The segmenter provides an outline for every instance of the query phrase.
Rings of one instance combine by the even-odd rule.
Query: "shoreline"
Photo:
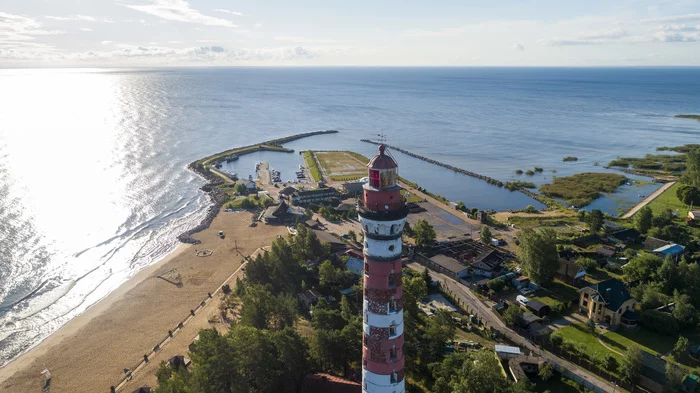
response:
[[[112,291],[91,305],[82,313],[72,319],[42,340],[38,342],[27,350],[16,357],[0,368],[0,385],[4,382],[16,372],[19,367],[28,366],[30,359],[23,360],[30,355],[39,356],[47,352],[52,348],[59,344],[62,339],[74,334],[89,323],[95,318],[108,311],[110,307],[120,300],[131,290],[147,278],[156,270],[160,267],[186,251],[191,245],[180,243],[171,252],[164,255],[157,261],[145,267],[129,278]]]

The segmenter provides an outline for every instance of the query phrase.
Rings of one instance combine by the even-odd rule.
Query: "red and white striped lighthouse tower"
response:
[[[358,212],[364,235],[364,262],[363,343],[363,393],[404,393],[404,334],[402,290],[402,234],[408,212],[396,182],[398,165],[392,157],[386,154],[384,145],[379,145],[379,154],[371,159],[368,165],[369,182],[364,185],[364,194],[362,199],[358,201]]]

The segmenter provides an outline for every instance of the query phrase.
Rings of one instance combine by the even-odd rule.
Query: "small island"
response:
[[[676,118],[692,119],[699,120],[700,122],[700,115],[690,114],[678,114],[680,115],[675,115]]]
[[[627,181],[626,177],[619,174],[586,172],[569,176],[554,179],[552,183],[542,185],[539,190],[542,194],[548,197],[562,199],[568,204],[580,207],[588,205],[600,196],[602,192],[613,192]]]
[[[578,158],[574,156],[567,156],[562,159],[563,162],[571,162],[578,161]]]

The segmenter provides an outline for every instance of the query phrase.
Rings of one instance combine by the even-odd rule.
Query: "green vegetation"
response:
[[[410,193],[410,192],[404,189],[401,189],[400,192],[401,194],[408,203],[417,203],[422,202],[425,200],[414,193]],[[407,192],[409,195],[407,199],[406,197]]]
[[[655,150],[659,151],[674,151],[680,153],[686,153],[692,150],[700,149],[700,144],[686,144],[686,145],[671,147],[666,146],[660,147],[659,147]]]
[[[484,244],[490,244],[493,237],[492,233],[487,225],[484,225],[479,233],[481,242]]]
[[[578,161],[578,158],[574,156],[567,156],[562,159],[563,162],[571,162]]]
[[[544,172],[543,171],[544,169],[540,167],[534,167],[534,171],[538,173]]]
[[[534,175],[534,174],[533,170],[528,169],[525,173],[526,175],[530,176]]]
[[[436,233],[433,227],[425,220],[421,219],[416,222],[411,231],[411,236],[415,241],[417,247],[424,247],[430,245],[434,242],[436,237]]]
[[[635,169],[644,170],[649,170],[667,172],[671,173],[676,172],[682,172],[686,167],[685,163],[686,159],[684,154],[668,155],[656,155],[648,154],[643,158],[637,158],[627,157],[615,159],[607,165],[611,167],[618,167],[627,168],[631,166]]]
[[[587,205],[600,196],[602,192],[613,192],[620,186],[626,182],[626,177],[618,174],[604,173],[595,173],[587,172],[571,176],[558,178],[554,179],[552,184],[545,184],[540,187],[540,192],[545,195],[552,198],[560,198],[570,205],[581,206]]]
[[[511,216],[507,221],[521,228],[555,227],[560,227],[570,225],[575,225],[579,223],[575,216],[568,215],[562,215],[558,216],[532,216],[528,217],[518,216]]]
[[[516,191],[517,189],[522,188],[535,189],[536,185],[535,184],[531,182],[519,181],[515,181],[513,182],[506,182],[504,183],[504,187],[510,191]]]
[[[578,324],[563,327],[552,333],[552,337],[558,336],[561,341],[560,346],[564,347],[567,351],[573,355],[584,357],[590,359],[604,359],[608,356],[612,356],[616,360],[618,364],[622,362],[623,358],[618,354],[610,351],[600,343],[595,335],[591,334],[587,327],[583,324]],[[616,370],[608,369],[608,371],[614,375],[618,375]],[[551,340],[554,344],[558,339]]]
[[[679,212],[679,216],[687,216],[689,210],[688,206],[678,199],[678,191],[681,186],[681,183],[677,183],[664,192],[647,205],[654,214],[661,214],[664,210],[669,209]],[[638,216],[641,211],[634,215]]]
[[[688,114],[678,114],[680,115],[676,115],[673,117],[680,118],[691,119],[700,120],[700,115]]]
[[[403,183],[407,186],[411,188],[417,189],[419,187],[417,183],[412,182],[400,176],[398,176],[398,180]]]
[[[226,204],[226,208],[235,209],[244,209],[265,208],[274,204],[274,200],[268,197],[260,197],[258,195],[241,198],[236,199]]]
[[[518,236],[520,244],[518,254],[522,266],[534,283],[545,285],[552,282],[554,273],[559,267],[557,246],[557,235],[555,231],[550,228],[546,228],[539,230],[534,230],[526,228],[521,230]]]
[[[369,159],[359,154],[347,151],[313,151],[314,156],[327,175],[334,181],[346,181],[359,179],[367,175],[367,171],[365,166]]]
[[[521,170],[519,169],[514,172],[518,175],[524,174],[522,173],[525,173]]]
[[[609,331],[602,336],[603,341],[608,345],[620,352],[631,346],[637,345],[642,349],[654,355],[663,354],[671,350],[676,342],[676,338],[670,336],[660,335],[658,333],[643,327],[639,329],[632,331],[621,329],[615,332]]]
[[[305,151],[301,153],[308,168],[309,168],[314,181],[322,181],[323,177],[319,168],[316,162],[315,156],[313,152],[309,151]]]

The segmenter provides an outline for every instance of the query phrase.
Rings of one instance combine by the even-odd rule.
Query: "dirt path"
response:
[[[675,181],[666,183],[660,188],[643,200],[622,216],[623,220],[631,217],[639,211],[643,207],[650,203],[664,192],[673,186],[676,182]]]

